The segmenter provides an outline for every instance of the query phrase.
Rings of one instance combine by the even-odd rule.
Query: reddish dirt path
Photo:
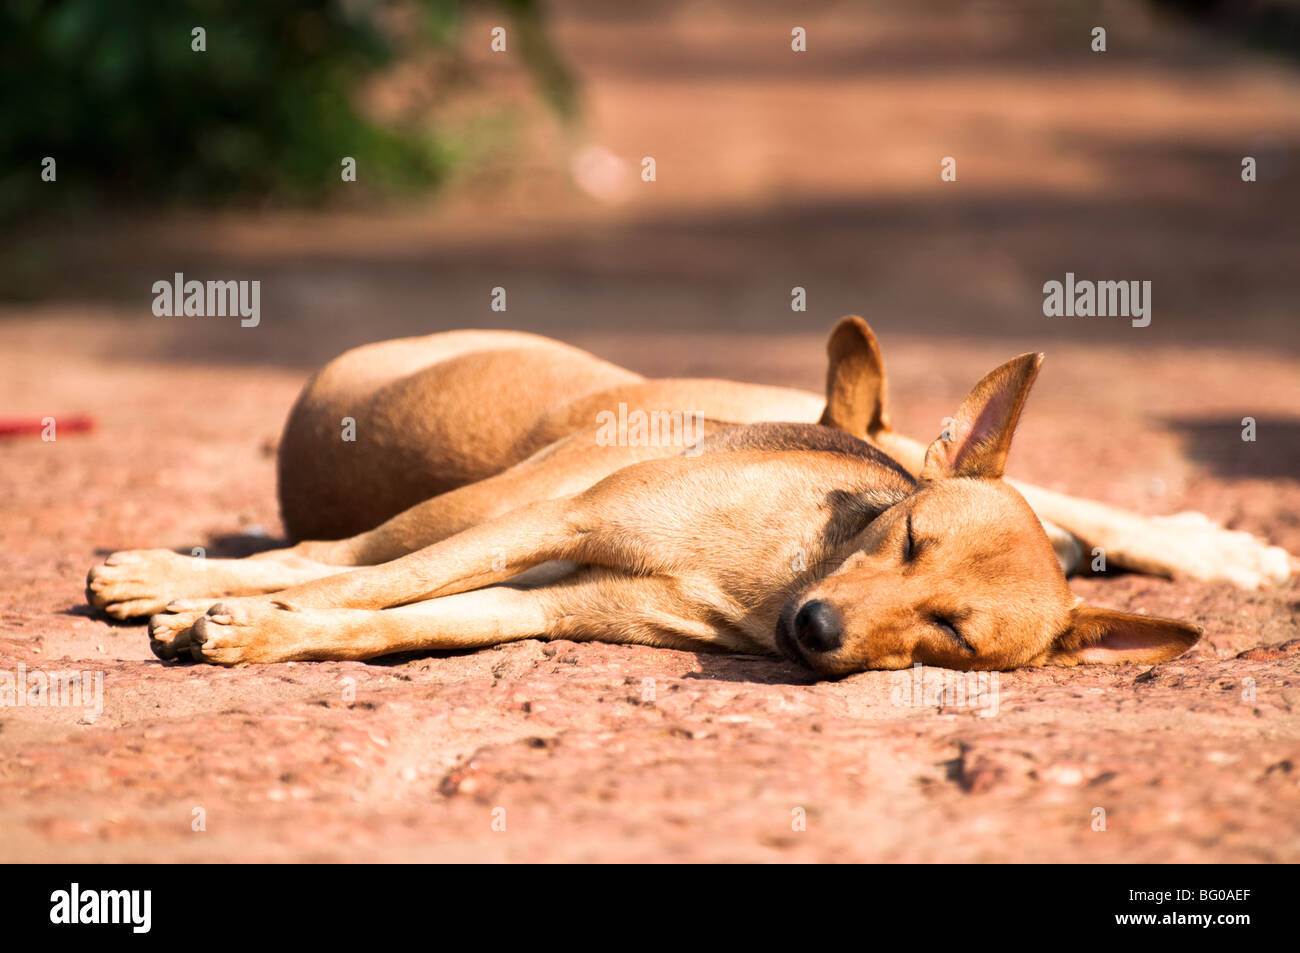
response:
[[[92,725],[68,708],[0,708],[0,860],[787,860],[1300,861],[1300,584],[1264,592],[1122,575],[1074,581],[1089,601],[1196,621],[1207,637],[1190,655],[1157,668],[1002,673],[995,717],[967,707],[900,704],[898,675],[874,672],[820,685],[784,662],[614,646],[527,642],[473,654],[239,670],[164,666],[149,655],[143,627],[93,618],[81,597],[85,570],[110,550],[158,545],[245,553],[278,533],[270,446],[308,368],[356,342],[458,326],[504,325],[553,333],[650,374],[724,375],[818,388],[824,331],[841,312],[863,311],[882,333],[900,429],[932,434],[969,385],[998,361],[1033,347],[1049,354],[1013,454],[1013,472],[1043,484],[1154,513],[1194,508],[1300,554],[1300,345],[1295,314],[1300,106],[1295,75],[1144,22],[1119,24],[1106,68],[1073,52],[1073,22],[967,19],[941,30],[906,11],[851,20],[833,4],[807,18],[816,50],[792,75],[780,11],[741,21],[724,6],[586,23],[565,3],[556,31],[588,86],[587,140],[625,158],[656,153],[661,180],[611,206],[582,196],[568,177],[567,139],[530,112],[508,176],[486,161],[433,207],[309,216],[273,212],[52,223],[11,246],[5,276],[26,275],[41,300],[0,313],[0,406],[6,414],[96,414],[96,433],[0,443],[0,668],[104,671],[105,711]],[[1066,272],[1152,279],[1158,291],[1151,333],[1102,322],[1053,322],[1041,316],[1041,283]],[[152,318],[145,288],[175,271],[264,281],[261,327]],[[1243,192],[1234,170],[1244,149],[1267,150],[1272,177]],[[519,98],[517,77],[506,72],[480,92],[494,103]],[[960,181],[941,191],[936,157],[959,155]],[[488,288],[510,288],[510,313],[488,312]],[[809,287],[809,312],[790,314],[791,285]],[[1245,415],[1260,422],[1256,444],[1238,438]]]
[[[5,586],[0,652],[6,668],[103,670],[106,709],[92,726],[68,708],[11,708],[0,713],[0,819],[6,860],[365,859],[1300,860],[1297,587],[1262,593],[1128,576],[1076,581],[1077,592],[1107,605],[1187,618],[1207,627],[1207,641],[1186,657],[1154,669],[1044,670],[1001,674],[996,717],[971,708],[897,705],[898,675],[877,672],[820,685],[785,663],[625,647],[530,642],[479,653],[374,664],[299,664],[233,671],[163,665],[150,658],[143,628],[92,619],[80,598],[84,570],[109,549],[163,544],[235,552],[258,541],[218,539],[259,525],[276,534],[272,459],[265,450],[299,381],[295,372],[112,363],[54,353],[72,322],[0,329],[11,372],[0,389],[4,405],[41,414],[56,394],[62,408],[98,408],[101,429],[91,435],[11,442],[0,449],[0,475],[14,490],[0,509]],[[1200,355],[1167,355],[1140,376],[1113,353],[1083,354],[1054,376],[1049,365],[1015,453],[1018,473],[1118,502],[1136,495],[1153,512],[1192,505],[1300,551],[1300,490],[1293,481],[1212,474],[1186,460],[1177,434],[1124,406],[1184,410],[1162,392],[1198,366]],[[935,418],[992,355],[966,341],[956,368],[934,380],[925,342],[889,342],[903,422]],[[818,343],[757,342],[727,359],[775,378],[816,386]],[[1255,382],[1255,400],[1288,394],[1293,369],[1272,358],[1239,357],[1226,369]],[[1105,431],[1069,395],[1074,376],[1109,382]],[[1198,414],[1232,405],[1232,389],[1196,393]],[[601,350],[631,360],[647,345],[624,337]],[[193,808],[206,810],[207,831],[190,831]],[[793,809],[807,811],[807,831],[791,831]],[[506,808],[507,832],[491,829],[495,807]],[[691,340],[660,341],[666,351],[692,351]],[[1106,810],[1107,831],[1090,829],[1095,808]],[[1164,496],[1143,496],[1152,480],[1164,482]]]

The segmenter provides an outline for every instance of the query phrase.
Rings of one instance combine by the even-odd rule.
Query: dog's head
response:
[[[869,669],[899,669],[917,662],[957,669],[1008,669],[1027,665],[1137,662],[1150,664],[1176,657],[1197,642],[1200,630],[1176,621],[1084,606],[1071,592],[1042,525],[1020,494],[1001,479],[1015,426],[1043,356],[1027,353],[997,368],[975,386],[945,430],[927,449],[915,492],[868,524],[852,544],[852,553],[839,567],[787,602],[777,626],[777,643],[788,654],[824,674],[844,674]]]

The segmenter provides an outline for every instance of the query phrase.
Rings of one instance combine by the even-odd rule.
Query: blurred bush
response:
[[[10,214],[49,204],[53,194],[76,202],[101,197],[157,202],[210,200],[232,196],[272,196],[292,202],[314,201],[338,183],[342,156],[355,157],[368,188],[397,191],[434,186],[446,171],[449,158],[434,129],[381,125],[360,114],[356,99],[365,82],[394,61],[399,22],[401,51],[448,47],[469,3],[464,0],[83,0],[0,0],[0,81],[8,105],[0,122],[0,213]],[[512,18],[511,50],[518,48],[549,99],[564,112],[573,108],[572,81],[546,40],[536,0],[500,2]],[[39,169],[44,156],[56,158],[60,189],[42,188]],[[194,27],[206,30],[206,53],[192,50]]]
[[[1300,58],[1300,0],[1149,0],[1155,7],[1176,13],[1222,35],[1226,35],[1257,49],[1282,54],[1293,59]]]

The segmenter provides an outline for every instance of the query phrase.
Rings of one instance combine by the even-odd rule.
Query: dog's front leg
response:
[[[674,447],[627,447],[601,444],[596,429],[567,437],[503,473],[431,498],[352,538],[330,541],[303,541],[288,549],[272,550],[244,559],[195,558],[160,549],[118,552],[88,572],[86,592],[88,603],[117,619],[157,614],[176,601],[183,612],[192,612],[198,604],[220,598],[269,594],[353,568],[387,563],[537,501],[568,496],[582,491],[622,467],[638,461],[680,452]]]
[[[824,504],[828,487],[857,480],[855,464],[827,454],[821,462],[820,480],[810,483],[805,465],[797,458],[778,464],[759,451],[659,459],[626,467],[577,496],[536,503],[388,563],[333,576],[265,597],[229,600],[210,607],[200,625],[200,614],[182,621],[191,650],[199,651],[223,625],[278,632],[273,641],[296,653],[305,651],[304,636],[290,635],[296,614],[304,623],[317,618],[311,610],[383,610],[478,589],[508,580],[539,564],[567,560],[588,566],[590,591],[579,591],[562,581],[543,588],[568,600],[559,615],[572,619],[549,630],[598,639],[611,629],[615,640],[682,646],[705,644],[751,651],[768,649],[775,615],[795,578],[801,574],[804,552],[809,566],[817,565],[829,517]],[[158,654],[180,651],[174,624],[157,615],[150,623]],[[387,636],[364,651],[397,651]],[[800,553],[799,569],[791,556]]]
[[[344,608],[294,608],[275,600],[237,600],[215,606],[193,626],[186,652],[196,660],[225,665],[303,660],[362,660],[404,651],[466,650],[530,638],[631,643],[692,650],[711,648],[749,652],[767,651],[763,641],[752,638],[697,600],[700,594],[672,577],[642,575],[601,567],[590,567],[538,588],[498,585],[380,610]]]
[[[85,592],[88,603],[113,618],[121,620],[161,612],[168,605],[179,600],[211,600],[229,595],[249,595],[274,592],[343,571],[347,566],[307,557],[299,550],[276,550],[241,559],[183,555],[166,549],[116,551],[88,572]]]
[[[416,552],[380,565],[340,573],[282,590],[272,595],[229,599],[215,605],[201,602],[175,605],[151,618],[149,629],[152,650],[163,659],[185,654],[193,645],[191,628],[206,614],[229,615],[243,607],[252,614],[278,606],[289,611],[312,609],[383,609],[484,587],[507,579],[543,562],[565,558],[583,535],[572,498],[538,502],[462,532]]]
[[[278,600],[244,599],[216,605],[194,625],[187,638],[187,652],[193,659],[226,666],[301,660],[363,660],[404,651],[473,649],[533,637],[544,637],[550,624],[546,603],[536,592],[507,586],[492,586],[388,609],[292,608]]]
[[[541,563],[566,558],[581,532],[575,519],[577,512],[572,497],[534,503],[463,531],[410,554],[376,566],[365,567],[301,585],[278,593],[276,599],[297,606],[321,608],[386,608],[471,590],[503,581]]]

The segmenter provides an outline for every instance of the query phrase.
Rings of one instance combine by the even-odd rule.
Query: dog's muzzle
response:
[[[802,665],[810,667],[809,654],[822,654],[835,651],[843,644],[843,627],[838,615],[832,606],[825,601],[813,599],[795,609],[794,603],[789,604],[781,614],[776,628],[775,641],[778,648],[786,657]]]

